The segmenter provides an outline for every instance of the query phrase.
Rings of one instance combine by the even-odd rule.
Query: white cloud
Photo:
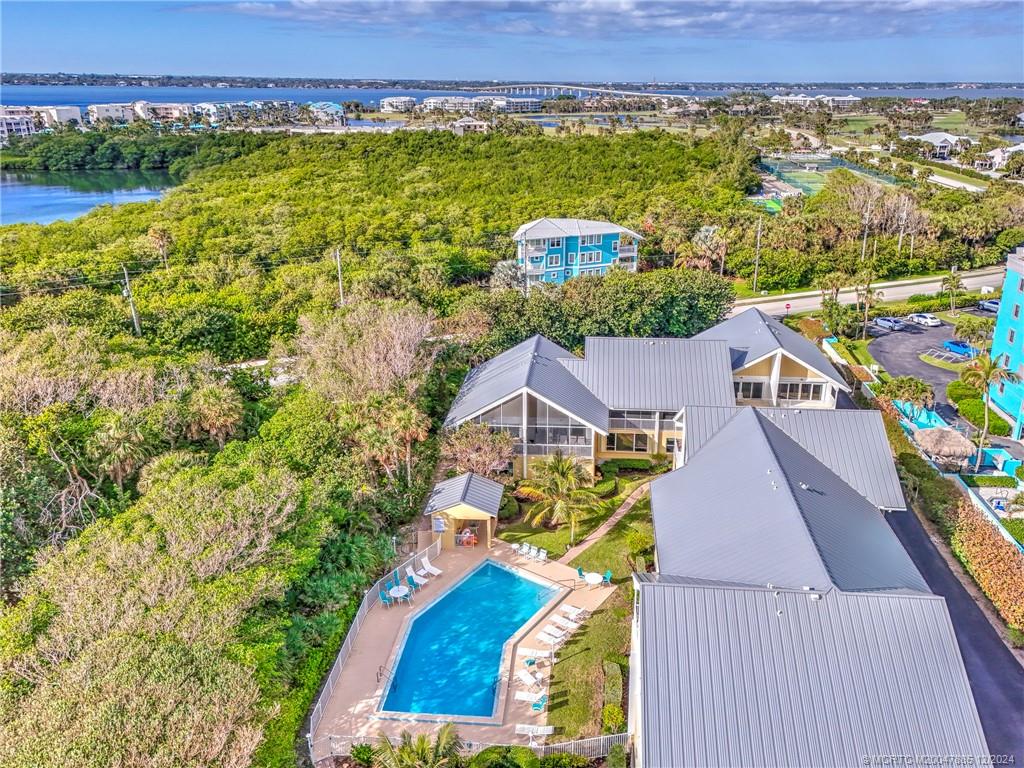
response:
[[[603,38],[676,35],[686,38],[827,40],[939,36],[978,37],[1021,33],[1023,22],[1020,0],[479,0],[351,0],[344,2],[320,2],[316,0],[267,1],[249,0],[243,2],[190,5],[193,10],[228,11],[286,22],[401,34],[441,32],[454,33]]]

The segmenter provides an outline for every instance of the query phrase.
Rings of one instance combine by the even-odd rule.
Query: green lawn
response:
[[[834,130],[840,134],[846,133],[849,134],[862,135],[864,128],[869,126],[874,127],[885,124],[886,121],[884,117],[877,115],[851,115],[840,119],[837,126]]]
[[[498,538],[509,543],[518,543],[525,542],[547,550],[551,559],[556,559],[566,552],[570,545],[570,531],[568,525],[562,525],[555,528],[537,526],[522,521],[509,524],[499,525]],[[576,533],[576,542],[580,541],[599,526],[614,513],[635,487],[648,479],[644,478],[628,481],[620,480],[619,486],[620,492],[614,496],[601,502],[595,512],[586,515],[578,523]],[[521,504],[525,511],[530,504]]]
[[[931,122],[932,127],[937,130],[962,135],[973,132],[971,128],[968,124],[966,114],[958,109],[953,111],[942,113],[936,113]]]
[[[1011,519],[1003,518],[1001,521],[1004,527],[1011,535],[1015,539],[1024,545],[1024,519],[1017,518]]]
[[[552,674],[548,723],[556,727],[559,740],[572,739],[600,734],[603,697],[603,664],[607,657],[629,654],[633,594],[630,567],[626,559],[627,552],[625,537],[631,526],[650,525],[650,497],[645,497],[603,537],[571,562],[587,571],[603,572],[611,568],[618,589],[562,648]]]
[[[959,374],[963,369],[967,367],[967,363],[963,362],[959,363],[954,363],[936,358],[924,353],[919,355],[919,359],[927,364]]]

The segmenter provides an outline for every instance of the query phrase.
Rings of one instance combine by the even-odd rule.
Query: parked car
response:
[[[904,330],[905,326],[903,322],[897,318],[893,317],[879,317],[874,320],[874,324],[881,328],[896,331]]]
[[[965,342],[957,340],[948,340],[943,343],[944,349],[955,354],[966,357],[975,357],[981,352]]]
[[[994,313],[998,313],[1000,306],[1000,300],[996,299],[990,299],[986,300],[983,300],[978,303],[978,310]]]
[[[942,325],[942,321],[934,315],[929,313],[916,313],[908,315],[907,319],[908,321],[920,326],[929,327],[938,327]]]

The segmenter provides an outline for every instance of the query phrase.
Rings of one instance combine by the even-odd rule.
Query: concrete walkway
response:
[[[650,482],[646,482],[633,490],[615,513],[585,538],[566,552],[557,562],[568,564],[608,532],[621,518],[625,516],[648,490]]]

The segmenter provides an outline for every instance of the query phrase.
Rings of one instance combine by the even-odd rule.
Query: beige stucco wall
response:
[[[754,364],[738,370],[734,372],[734,377],[748,376],[769,377],[772,371],[774,356],[762,360]]]
[[[822,380],[822,377],[811,371],[805,366],[788,357],[783,355],[781,363],[780,372],[781,377],[786,378],[794,378],[818,380]]]

